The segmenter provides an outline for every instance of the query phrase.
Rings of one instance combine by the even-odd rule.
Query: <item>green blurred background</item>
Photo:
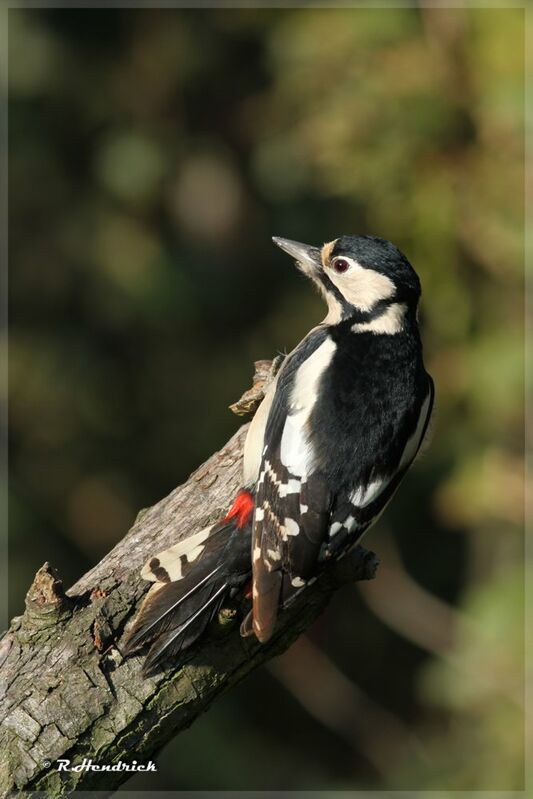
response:
[[[290,348],[324,314],[320,299],[269,239],[274,234],[318,244],[345,232],[372,233],[391,239],[408,255],[422,277],[425,352],[438,392],[434,441],[367,542],[383,558],[377,581],[344,589],[305,639],[221,700],[158,758],[159,774],[131,779],[128,787],[208,789],[519,789],[523,780],[523,362],[523,10],[407,8],[331,10],[11,10],[9,14],[10,390],[10,585],[12,614],[19,613],[32,576],[45,559],[56,565],[68,586],[124,536],[138,509],[154,503],[183,480],[239,426],[227,408],[250,383],[253,361]]]

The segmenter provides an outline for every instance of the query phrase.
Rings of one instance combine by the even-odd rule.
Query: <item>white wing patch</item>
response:
[[[311,445],[307,436],[307,424],[318,394],[319,385],[322,375],[329,365],[336,349],[336,344],[329,336],[297,370],[290,398],[289,411],[284,426],[281,440],[280,453],[280,458],[283,464],[291,474],[301,477],[308,474],[312,471],[314,456]]]
[[[343,522],[336,521],[331,524],[329,528],[329,538],[332,538],[344,528],[346,532],[350,533],[355,526],[356,520],[354,516],[350,514],[345,518]]]
[[[308,473],[312,468],[313,454],[311,445],[307,438],[306,428],[306,424],[308,420],[309,413],[304,410],[288,415],[285,421],[281,440],[280,453],[280,457],[281,461],[291,474],[302,476]]]
[[[299,494],[301,487],[301,481],[296,479],[289,479],[286,484],[281,484],[279,488],[279,494],[281,498],[282,498],[289,494]]]
[[[284,529],[286,532],[287,536],[296,536],[299,534],[300,530],[298,523],[295,520],[285,516],[284,525]]]
[[[350,500],[355,507],[364,507],[376,499],[388,482],[388,479],[379,478],[364,486],[358,486],[350,495]]]
[[[292,586],[298,588],[302,587],[306,585],[306,581],[304,580],[300,577],[297,576],[292,578],[291,583]]]

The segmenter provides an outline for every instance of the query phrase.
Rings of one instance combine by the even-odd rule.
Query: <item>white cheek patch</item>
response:
[[[353,259],[343,258],[351,263],[351,267],[347,272],[339,274],[332,269],[328,269],[328,276],[349,303],[363,311],[368,311],[380,301],[392,298],[395,292],[395,286],[392,280],[385,275],[371,269],[365,268]]]

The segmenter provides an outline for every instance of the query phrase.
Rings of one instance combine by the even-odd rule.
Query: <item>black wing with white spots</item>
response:
[[[326,535],[331,501],[331,495],[325,480],[313,468],[313,452],[307,436],[307,422],[315,399],[314,386],[302,379],[302,366],[309,363],[312,357],[327,359],[327,353],[320,353],[322,348],[328,349],[328,337],[326,328],[317,328],[308,335],[286,361],[281,371],[265,431],[264,446],[256,489],[256,504],[252,534],[253,576],[253,631],[260,640],[266,640],[272,632],[280,602],[285,602],[295,590],[302,588],[315,572],[320,549]]]
[[[318,562],[343,555],[382,513],[415,457],[426,434],[433,405],[433,384],[426,372],[415,376],[417,390],[402,398],[395,394],[396,369],[391,370],[390,395],[381,397],[375,408],[362,408],[358,419],[343,414],[342,390],[332,407],[320,401],[320,375],[334,372],[333,358],[343,351],[330,340],[327,328],[319,328],[311,334],[291,356],[280,377],[265,433],[263,454],[256,491],[256,506],[253,528],[253,631],[260,640],[266,640],[272,633],[280,603],[285,604],[317,574]],[[390,460],[389,469],[369,470],[366,465],[372,453],[364,452],[368,437],[368,424],[375,417],[377,428],[374,433],[377,450],[385,444],[397,452],[397,460]],[[340,453],[345,443],[342,436],[349,426],[353,450],[337,461],[342,468],[333,474],[327,467],[332,461],[331,452]],[[337,441],[333,434],[318,448],[316,431],[327,425],[332,415],[336,419]],[[380,413],[388,417],[393,406],[396,422],[391,428],[380,423]],[[314,357],[313,373],[317,379],[314,384],[308,380],[305,372]],[[315,433],[313,449],[308,434],[311,422]],[[409,380],[404,374],[398,377],[398,382]]]

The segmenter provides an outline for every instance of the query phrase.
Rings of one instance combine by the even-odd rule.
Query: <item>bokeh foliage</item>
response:
[[[268,239],[273,234],[318,244],[346,232],[374,233],[395,241],[419,270],[424,288],[422,315],[428,367],[436,380],[438,397],[434,440],[367,543],[383,556],[383,567],[375,584],[343,592],[306,641],[227,696],[161,756],[158,776],[130,783],[151,788],[520,789],[523,778],[523,400],[523,11],[519,9],[425,9],[148,10],[88,9],[11,10],[9,14],[10,390],[10,585],[13,613],[20,612],[25,591],[41,562],[51,560],[69,584],[121,538],[138,509],[159,500],[226,439],[239,423],[226,409],[248,384],[252,361],[292,347],[322,313],[319,299]]]

